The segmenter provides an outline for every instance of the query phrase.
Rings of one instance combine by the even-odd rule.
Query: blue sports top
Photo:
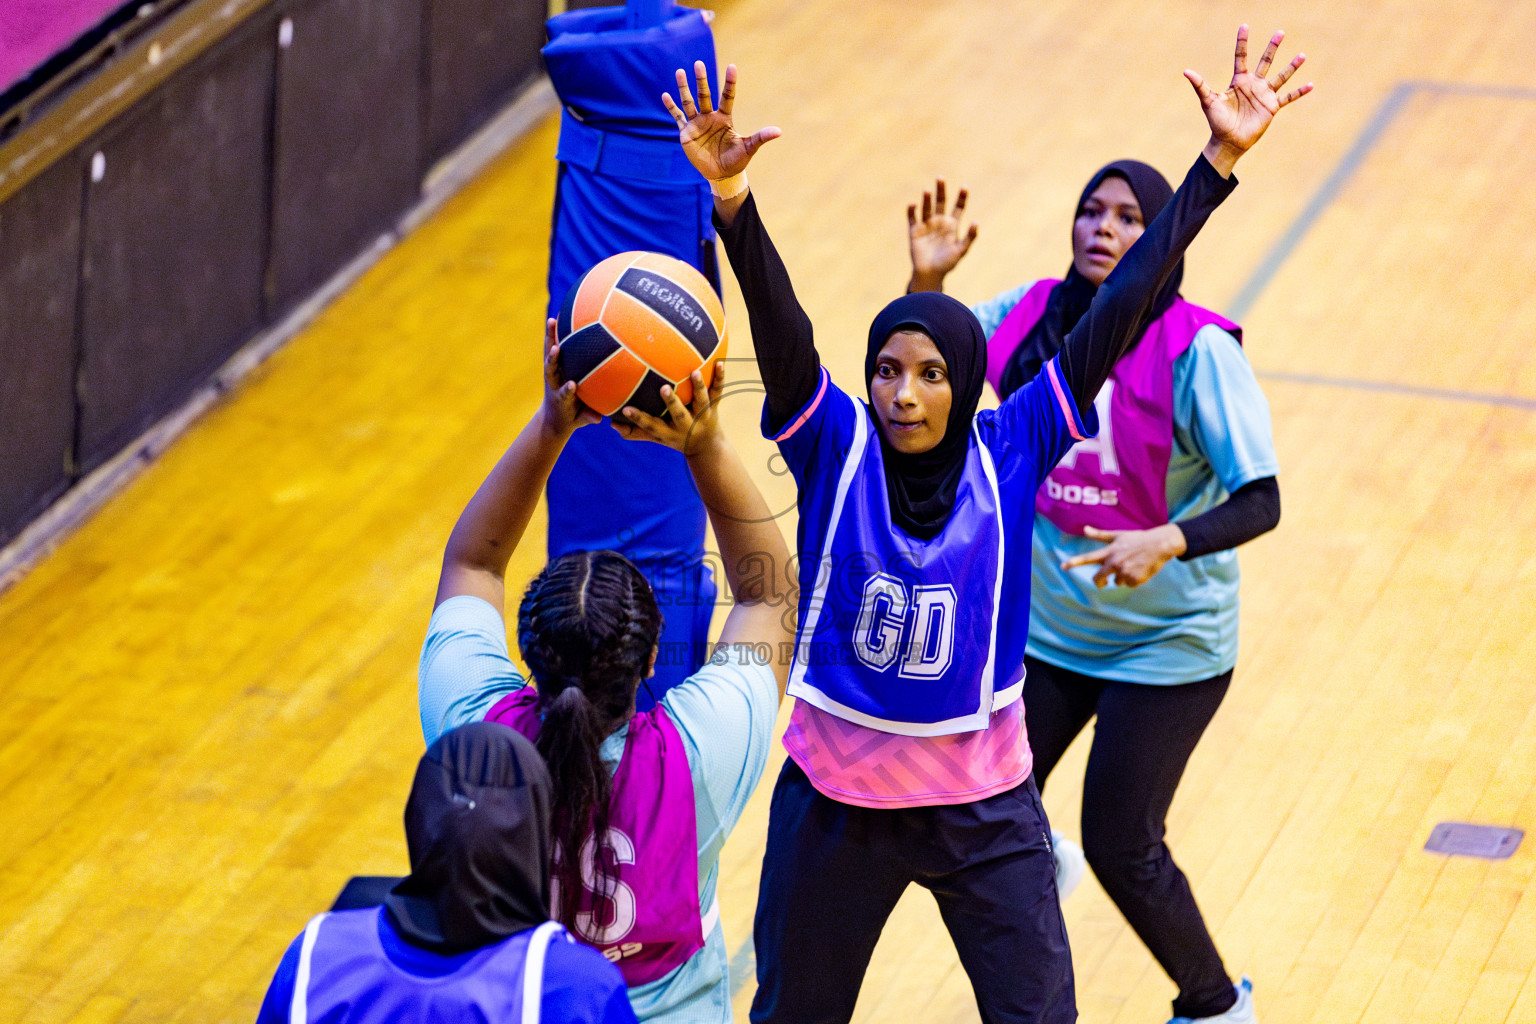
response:
[[[386,1024],[405,1019],[471,1023],[491,1019],[518,1024],[632,1024],[635,1020],[619,971],[594,949],[575,943],[559,924],[547,923],[482,948],[447,956],[411,945],[400,936],[381,907],[317,915],[289,947],[281,961],[258,1014],[257,1024]]]
[[[955,507],[938,535],[924,542],[892,525],[877,426],[866,405],[837,388],[823,367],[820,386],[809,404],[773,437],[799,486],[800,621],[789,693],[839,718],[886,732],[914,736],[937,736],[986,729],[992,712],[1020,698],[1029,607],[1016,596],[1027,593],[1033,498],[1043,478],[1070,445],[1096,431],[1096,416],[1083,423],[1052,359],[1031,382],[996,409],[977,413]]]

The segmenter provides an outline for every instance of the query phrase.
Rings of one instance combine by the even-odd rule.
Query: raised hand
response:
[[[737,75],[735,65],[729,65],[726,69],[718,110],[714,107],[704,62],[696,60],[694,67],[698,96],[697,105],[689,88],[685,71],[677,68],[676,75],[681,110],[670,94],[662,94],[663,104],[679,126],[679,140],[689,160],[702,176],[711,181],[722,181],[742,173],[760,146],[782,134],[778,127],[766,127],[747,137],[740,136],[735,130],[732,113]]]
[[[600,417],[576,397],[576,382],[564,380],[559,367],[559,350],[557,342],[557,321],[550,317],[546,323],[544,370],[544,401],[541,411],[543,427],[555,436],[564,436],[582,425],[600,422]]]
[[[960,227],[968,193],[963,187],[958,193],[952,211],[946,212],[946,182],[938,178],[933,193],[924,192],[921,219],[916,204],[909,205],[907,212],[909,227],[909,251],[913,270],[910,291],[941,291],[943,279],[963,258],[976,238],[979,229],[973,222],[962,235]]]
[[[1183,74],[1196,91],[1211,130],[1211,140],[1205,154],[1224,177],[1239,157],[1258,141],[1280,109],[1313,90],[1311,82],[1282,95],[1280,91],[1306,58],[1301,53],[1272,77],[1266,78],[1285,33],[1278,31],[1272,36],[1256,68],[1250,72],[1247,67],[1248,25],[1241,25],[1238,30],[1234,56],[1234,74],[1226,91],[1218,93],[1211,90],[1197,72],[1188,69]]]
[[[722,362],[714,365],[713,378],[707,389],[700,371],[692,372],[693,400],[691,409],[684,406],[671,387],[663,387],[660,392],[667,409],[668,419],[654,417],[633,407],[626,406],[620,413],[629,423],[621,426],[616,418],[614,423],[627,438],[655,441],[689,456],[698,454],[719,439],[718,420],[715,410],[723,388],[726,370]]]

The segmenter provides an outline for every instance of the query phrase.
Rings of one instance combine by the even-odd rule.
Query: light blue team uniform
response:
[[[683,739],[693,779],[697,818],[701,914],[706,920],[704,948],[664,978],[628,989],[630,1002],[639,1020],[676,1024],[722,1024],[731,1020],[727,951],[716,908],[719,854],[766,767],[780,697],[771,665],[761,663],[749,647],[727,647],[684,682],[669,690],[660,700]],[[476,597],[460,596],[443,601],[431,618],[419,665],[419,701],[423,732],[428,745],[449,729],[482,719],[500,699],[528,684],[510,658],[505,623],[492,605]],[[626,725],[604,740],[600,753],[612,772],[623,754],[628,731]]]
[[[1095,564],[1063,572],[1061,561],[1101,547],[1101,542],[1063,532],[1043,516],[1034,516],[1031,607],[1027,653],[1050,664],[1097,678],[1148,684],[1180,684],[1211,678],[1235,667],[1238,649],[1238,559],[1233,549],[1186,561],[1173,559],[1141,587],[1094,587]],[[1237,487],[1278,474],[1268,404],[1240,345],[1229,333],[1214,325],[1201,329],[1173,367],[1174,425],[1166,492],[1171,521],[1188,520],[1223,502]],[[1027,284],[972,307],[989,337],[1029,288]]]

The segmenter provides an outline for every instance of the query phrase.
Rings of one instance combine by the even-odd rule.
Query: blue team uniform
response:
[[[549,922],[488,946],[453,955],[441,955],[415,946],[401,939],[381,907],[317,915],[288,949],[265,998],[256,1024],[378,1024],[408,1020],[439,1022],[506,1022],[512,1024],[599,1022],[603,1024],[630,1024],[635,1021],[619,971],[594,949],[576,943],[560,924]]]
[[[1020,699],[1028,618],[1029,556],[1034,494],[1044,476],[1073,442],[1096,431],[1096,422],[1082,423],[1052,360],[1033,381],[997,409],[977,413],[955,506],[942,530],[930,540],[915,539],[892,525],[876,425],[866,405],[837,388],[823,368],[821,385],[809,406],[774,437],[801,490],[799,551],[820,556],[802,559],[798,654],[789,682],[789,693],[839,717],[889,733],[932,736],[984,730],[993,711]]]

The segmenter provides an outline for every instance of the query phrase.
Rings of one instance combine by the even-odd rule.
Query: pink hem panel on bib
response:
[[[988,728],[981,731],[933,737],[913,737],[886,733],[842,720],[802,701],[796,703],[784,736],[784,747],[820,793],[840,802],[870,808],[892,808],[957,804],[978,801],[1018,786],[1032,770],[1032,756],[1027,741],[1022,700],[992,713]]]

